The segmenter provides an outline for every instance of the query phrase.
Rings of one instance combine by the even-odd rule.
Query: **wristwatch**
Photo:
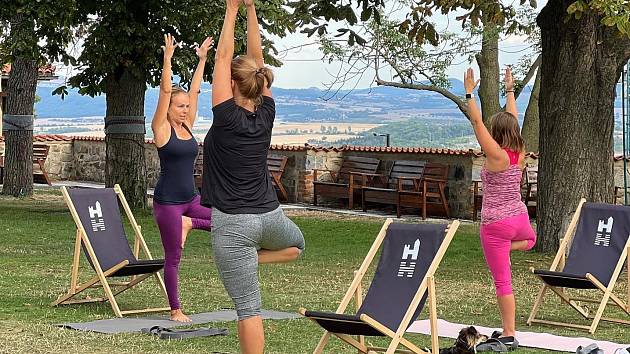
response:
[[[465,96],[466,99],[470,99],[474,98],[474,94],[472,93],[466,93]]]

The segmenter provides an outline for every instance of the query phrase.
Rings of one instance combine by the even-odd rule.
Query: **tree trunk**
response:
[[[480,52],[476,56],[476,60],[479,66],[480,78],[478,93],[480,101],[483,120],[485,125],[489,127],[489,121],[492,116],[501,110],[498,93],[499,92],[500,72],[498,57],[498,48],[499,30],[494,26],[484,24],[482,36],[482,47]]]
[[[33,165],[32,161],[33,153],[33,132],[31,127],[30,130],[5,130],[3,133],[5,137],[5,159],[4,178],[2,194],[16,197],[21,196],[29,196],[33,194]],[[14,53],[14,59],[7,86],[7,100],[6,115],[33,115],[38,71],[37,62],[29,58],[27,53]],[[16,15],[11,22],[11,37],[17,40],[26,36],[35,36],[34,29],[34,21],[25,19],[22,15]],[[25,119],[24,126],[30,125],[32,119]],[[9,125],[4,125],[3,129],[8,129]],[[16,125],[20,125],[19,121]]]
[[[542,41],[542,53],[540,99],[540,148],[538,202],[538,241],[537,250],[548,252],[557,250],[559,239],[565,232],[569,221],[581,197],[594,202],[613,202],[613,110],[615,86],[624,65],[630,56],[630,39],[620,36],[615,28],[601,26],[601,17],[586,12],[579,20],[572,19],[565,23],[567,8],[575,0],[558,0],[548,2],[537,18],[537,22],[541,29]]]
[[[145,150],[144,146],[145,138],[144,133],[112,133],[106,132],[106,166],[105,181],[107,187],[111,187],[115,184],[119,184],[131,208],[146,208],[147,204],[146,191],[147,193]],[[120,69],[118,73],[109,75],[106,79],[106,100],[108,117],[133,117],[144,116],[144,102],[146,86],[144,78],[137,78],[125,69]]]
[[[540,82],[540,69],[536,75],[533,88],[529,100],[525,114],[521,134],[525,141],[527,151],[538,152],[539,150],[539,104]]]

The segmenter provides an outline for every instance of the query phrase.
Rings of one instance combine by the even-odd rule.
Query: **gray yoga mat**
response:
[[[185,324],[171,321],[166,317],[159,316],[128,318],[115,318],[79,323],[65,323],[57,325],[60,327],[77,330],[111,334],[122,333],[141,332],[142,328],[149,328],[155,326],[160,326],[166,328],[185,326],[214,322],[223,322],[237,320],[236,312],[232,310],[223,310],[219,311],[195,314],[189,316],[193,322]],[[294,319],[300,317],[298,314],[268,310],[262,310],[262,318],[279,320],[284,319]]]

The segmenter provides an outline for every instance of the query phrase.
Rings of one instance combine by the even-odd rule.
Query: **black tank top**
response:
[[[182,204],[190,202],[197,194],[194,184],[194,179],[193,174],[195,161],[198,154],[198,144],[188,127],[184,124],[184,128],[191,134],[192,138],[187,140],[182,140],[178,138],[173,127],[171,125],[171,135],[169,140],[164,146],[156,148],[160,159],[160,175],[154,191],[154,201],[163,204]]]

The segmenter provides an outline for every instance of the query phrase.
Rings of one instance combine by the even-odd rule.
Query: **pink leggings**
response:
[[[527,250],[531,249],[535,244],[536,240],[536,235],[531,225],[527,214],[521,214],[516,216],[506,218],[480,227],[480,235],[483,252],[487,263],[494,280],[497,296],[509,295],[513,293],[512,289],[510,256],[511,241],[527,240]]]

